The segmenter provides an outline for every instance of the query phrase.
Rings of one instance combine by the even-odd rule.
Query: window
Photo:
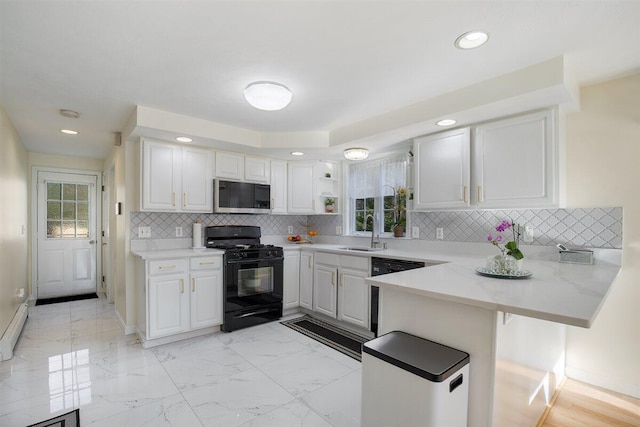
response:
[[[47,238],[88,238],[89,234],[88,228],[89,224],[89,185],[85,184],[78,184],[54,182],[47,182],[47,197],[46,201],[47,205]]]
[[[348,172],[349,186],[348,190],[349,210],[349,226],[351,233],[358,234],[372,231],[372,217],[375,218],[376,234],[391,233],[396,224],[406,221],[404,207],[405,197],[399,197],[398,192],[406,194],[407,155],[397,155],[389,158],[360,163],[350,164]]]

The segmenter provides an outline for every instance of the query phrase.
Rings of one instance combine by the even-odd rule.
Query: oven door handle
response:
[[[279,257],[275,258],[266,258],[258,259],[236,260],[230,260],[226,261],[227,264],[231,264],[235,265],[240,264],[247,264],[252,263],[270,261],[281,262],[285,261],[283,257]]]
[[[239,316],[233,316],[236,318],[243,318],[256,315],[268,313],[274,310],[270,308],[267,309],[262,309],[243,314]]]

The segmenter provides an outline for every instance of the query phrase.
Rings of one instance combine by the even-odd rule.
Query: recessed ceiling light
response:
[[[464,50],[476,48],[486,43],[489,37],[487,33],[479,30],[473,30],[475,31],[470,31],[463,34],[457,38],[454,44],[457,47]]]
[[[176,137],[175,139],[179,142],[188,143],[194,141],[191,138],[182,136],[180,137]]]
[[[68,129],[61,129],[61,132],[66,134],[73,135],[77,135],[78,133],[77,131]]]
[[[276,111],[284,108],[292,101],[292,93],[288,88],[281,84],[273,82],[262,81],[251,83],[244,91],[244,96],[248,103],[257,109],[269,111]]]
[[[291,155],[296,156],[303,156],[304,154],[304,152],[298,151],[294,151],[290,153]]]
[[[456,120],[452,119],[444,119],[436,122],[436,125],[441,126],[450,126],[456,124]]]

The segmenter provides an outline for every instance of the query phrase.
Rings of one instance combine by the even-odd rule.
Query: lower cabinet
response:
[[[309,310],[313,310],[314,267],[314,252],[302,250],[300,254],[299,289],[299,296],[300,300],[299,303],[300,307],[305,308]]]
[[[223,300],[222,255],[159,260],[148,260],[144,262],[144,272],[146,284],[146,301],[139,302],[138,306],[147,316],[139,314],[139,328],[145,339],[150,340],[222,324]]]
[[[370,294],[369,288],[364,279],[370,276],[369,257],[363,257],[317,252],[315,256],[313,310],[324,315],[368,329],[370,320]]]
[[[298,307],[300,304],[300,254],[299,250],[288,250],[284,252],[283,281],[283,310],[292,309]]]

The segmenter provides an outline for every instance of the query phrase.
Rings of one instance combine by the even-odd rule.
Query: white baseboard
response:
[[[115,313],[120,324],[124,330],[125,335],[129,335],[137,333],[136,332],[136,328],[135,326],[127,325],[120,315],[120,313],[116,310],[115,309]]]
[[[13,349],[19,337],[25,322],[28,316],[28,308],[27,304],[21,304],[18,308],[12,320],[0,340],[0,360],[10,360],[13,356]]]
[[[567,366],[565,370],[566,376],[573,379],[620,393],[636,398],[640,398],[640,385],[621,381],[617,379],[570,366]]]

